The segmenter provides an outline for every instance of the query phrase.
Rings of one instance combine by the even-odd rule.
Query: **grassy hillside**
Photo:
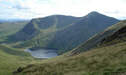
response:
[[[36,59],[34,59],[27,53],[22,50],[18,49],[11,48],[7,46],[3,45],[0,45],[0,75],[14,75],[12,73],[15,69],[16,71],[16,67],[17,68],[20,66],[24,66],[29,64],[30,62],[31,64],[35,62],[34,60]],[[37,59],[36,62],[38,61]]]
[[[23,70],[16,75],[120,75],[120,72],[123,75],[125,75],[126,71],[126,59],[125,61],[126,55],[125,56],[126,50],[126,44],[125,42],[123,43],[119,43],[111,46],[105,47],[94,49],[90,51],[88,51],[84,53],[78,54],[80,55],[70,57],[62,56],[48,60],[43,61],[41,64],[35,64],[31,66],[27,66],[21,69]]]
[[[26,23],[27,25],[28,21],[22,21],[20,22],[4,22],[0,23],[0,41],[2,41],[8,38],[6,37],[15,33],[24,27]]]
[[[114,25],[106,29],[105,31],[98,34],[91,38],[85,43],[76,48],[72,51],[64,54],[64,55],[59,56],[55,58],[50,59],[42,61],[41,64],[28,65],[28,66],[22,68],[21,72],[17,71],[17,75],[125,75],[126,73],[126,59],[125,61],[126,55],[126,21],[121,21],[121,22]],[[75,54],[71,56],[71,52],[75,52]],[[90,47],[92,48],[89,48]],[[78,55],[75,55],[76,54]]]

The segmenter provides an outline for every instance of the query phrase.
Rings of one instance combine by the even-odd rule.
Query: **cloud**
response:
[[[29,19],[38,17],[42,17],[55,14],[71,15],[74,16],[83,16],[92,11],[97,11],[107,15],[110,16],[118,18],[126,17],[125,15],[126,11],[125,9],[126,5],[126,1],[124,0],[0,0],[0,10],[3,10],[1,11],[0,12],[0,17],[3,18],[20,18]]]
[[[13,8],[19,10],[28,10],[30,8],[19,6],[21,5],[15,5],[10,8]]]

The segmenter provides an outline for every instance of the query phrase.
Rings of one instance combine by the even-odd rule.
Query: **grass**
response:
[[[11,48],[7,46],[3,45],[0,45],[0,75],[13,75],[12,72],[18,68],[20,66],[25,66],[31,63],[31,64],[35,62],[40,61],[38,60],[34,61],[36,60],[32,58],[29,54],[24,52],[23,50]]]
[[[24,27],[24,25],[28,23],[27,21],[25,22],[26,21],[22,22],[9,22],[1,23],[0,26],[0,36],[1,34],[0,38],[0,42],[1,42],[7,39],[7,36],[11,35],[15,33]]]
[[[125,42],[123,43],[119,43],[111,46],[105,47],[94,49],[90,51],[85,52],[75,56],[69,57],[65,56],[61,56],[51,59],[45,60],[39,64],[35,64],[29,67],[29,66],[24,67],[23,71],[20,73],[17,74],[20,75],[116,75],[114,74],[120,75],[121,72],[122,74],[126,73],[126,59],[125,61],[126,55],[126,44]]]

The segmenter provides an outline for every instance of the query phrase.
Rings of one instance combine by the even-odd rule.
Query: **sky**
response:
[[[92,11],[96,11],[106,15],[120,19],[126,19],[126,0],[0,0],[0,19],[29,19],[41,17],[45,17],[46,16],[59,14],[64,15],[69,15],[79,17],[84,16],[90,12]]]

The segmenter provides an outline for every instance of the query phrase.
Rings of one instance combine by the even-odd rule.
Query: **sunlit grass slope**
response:
[[[126,43],[119,43],[114,45],[106,47],[105,47],[94,49],[90,51],[88,51],[84,53],[82,53],[76,56],[68,57],[63,57],[63,56],[55,58],[48,60],[43,61],[41,64],[37,64],[30,66],[24,67],[21,73],[18,73],[18,75],[116,75],[120,75],[119,72],[123,74],[124,73],[126,73],[126,59],[125,61],[126,55]]]
[[[34,60],[36,59],[34,59],[27,53],[26,53],[19,49],[10,48],[10,47],[4,45],[0,45],[0,75],[12,75],[12,73],[15,69],[16,71],[16,67],[17,68],[20,66],[24,66],[29,64],[30,63],[36,62]]]

